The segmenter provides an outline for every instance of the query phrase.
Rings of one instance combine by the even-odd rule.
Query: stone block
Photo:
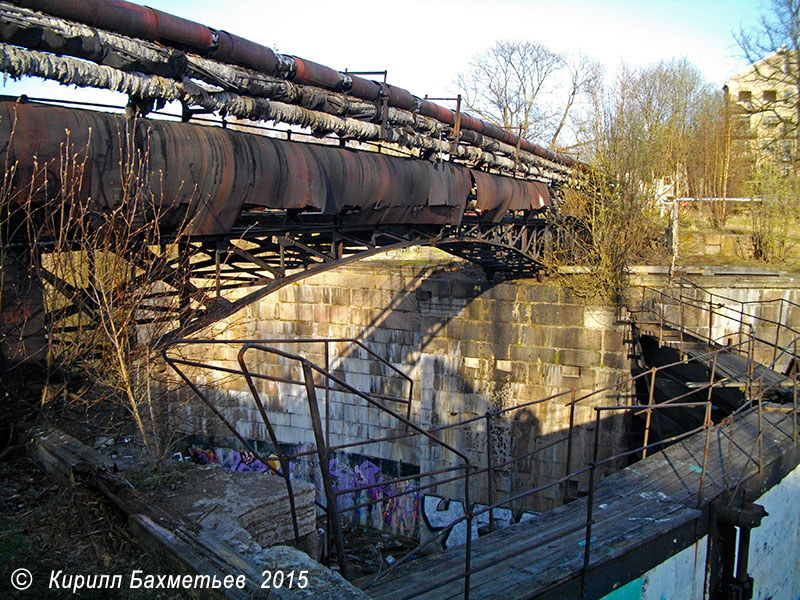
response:
[[[624,332],[620,330],[605,330],[603,332],[602,347],[605,352],[611,352],[620,353],[627,352],[628,348],[625,342],[626,337]]]
[[[510,372],[512,371],[512,362],[509,360],[495,360],[495,368],[497,371]]]
[[[463,339],[480,341],[485,342],[489,342],[493,336],[493,331],[494,327],[492,322],[473,320],[463,320]]]
[[[606,307],[586,306],[583,314],[584,318],[583,327],[587,329],[593,329],[606,330],[614,327],[615,313],[614,309]]]
[[[385,317],[381,325],[382,328],[415,331],[420,329],[420,317],[418,313],[398,311],[390,311]]]
[[[511,301],[501,300],[487,300],[487,310],[489,317],[489,322],[497,324],[506,324],[519,322],[519,303]]]
[[[559,318],[559,309],[558,305],[552,304],[530,304],[531,315],[530,318],[532,326],[537,326],[558,325],[562,324]]]
[[[487,295],[492,298],[497,300],[514,301],[516,300],[519,287],[516,282],[504,282],[492,288]]]
[[[314,322],[323,325],[322,329],[326,331],[326,325],[331,323],[331,306],[324,304],[316,304],[313,308],[313,318]]]
[[[602,353],[601,366],[603,367],[613,369],[630,369],[630,361],[625,353],[607,352]]]
[[[491,319],[487,309],[487,302],[481,298],[476,298],[467,304],[465,312],[466,318],[470,319],[470,320],[484,323]]]
[[[599,366],[601,356],[600,351],[578,350],[566,348],[559,351],[559,364],[582,367]]]
[[[576,327],[565,328],[564,334],[564,338],[561,340],[565,348],[577,349],[595,351],[599,351],[602,346],[602,331]]]
[[[350,309],[349,304],[345,305],[334,305],[330,307],[330,322],[334,324],[346,325],[351,323],[350,316]]]
[[[485,362],[478,358],[472,357],[465,357],[463,360],[464,367],[475,369],[480,369],[485,366]]]
[[[538,284],[530,282],[519,283],[518,299],[522,300],[526,300],[530,302],[543,303],[558,303],[560,300],[559,286],[548,284]]]
[[[340,285],[331,289],[331,304],[337,306],[342,306],[349,307],[351,304],[351,289]]]

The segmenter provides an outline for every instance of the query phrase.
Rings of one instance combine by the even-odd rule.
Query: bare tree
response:
[[[46,332],[43,350],[33,355],[30,344],[14,358],[40,363],[45,373],[33,388],[40,385],[40,408],[46,408],[57,399],[86,408],[98,404],[122,407],[131,415],[153,466],[169,451],[172,433],[168,424],[167,385],[158,387],[157,377],[163,366],[154,344],[164,332],[175,328],[186,315],[189,279],[172,277],[176,266],[187,270],[178,249],[189,222],[178,222],[168,237],[161,227],[172,206],[151,184],[147,143],[141,148],[131,142],[135,126],[129,121],[130,131],[121,131],[118,143],[124,148],[119,166],[122,184],[115,204],[108,208],[100,206],[86,193],[89,149],[72,146],[67,133],[59,160],[36,164],[29,182],[21,178],[13,185],[18,165],[8,164],[0,191],[0,211],[3,239],[26,249],[29,276],[36,281],[41,306],[38,311]],[[3,339],[3,351],[7,352],[13,340]],[[0,267],[5,272],[6,260]]]
[[[564,67],[564,59],[541,44],[529,41],[498,41],[489,49],[475,56],[470,63],[469,69],[457,76],[456,84],[462,94],[467,108],[486,120],[526,138],[539,138],[552,127],[554,112],[543,97],[546,83],[550,83],[556,73]]]
[[[798,159],[798,143],[800,135],[800,0],[771,0],[771,13],[762,16],[757,28],[743,28],[734,36],[744,56],[752,66],[752,80],[763,93],[752,95],[742,109],[750,113],[768,114],[772,122],[779,125],[780,137],[795,139],[791,161],[796,164]]]
[[[685,192],[685,166],[689,158],[691,134],[695,126],[697,110],[711,90],[696,68],[685,60],[661,61],[661,62],[635,70],[624,66],[612,88],[594,93],[594,113],[580,132],[588,150],[586,158],[611,177],[628,182],[635,188],[641,190],[643,201],[653,201],[658,182],[666,179],[672,182],[680,182]]]
[[[560,119],[554,130],[550,143],[551,148],[556,148],[558,137],[568,121],[569,116],[577,100],[583,95],[590,96],[602,82],[604,71],[600,63],[582,54],[571,56],[565,56],[563,64],[569,75],[566,97]]]

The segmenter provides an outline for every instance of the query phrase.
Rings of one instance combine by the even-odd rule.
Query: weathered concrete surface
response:
[[[204,528],[222,533],[237,550],[247,552],[257,551],[260,547],[294,543],[294,532],[285,480],[277,476],[265,473],[228,471],[216,466],[199,466],[192,469],[191,474],[176,491],[172,504],[183,513],[200,522]],[[316,492],[313,484],[300,481],[292,481],[300,536],[306,542],[302,549],[314,554],[316,547],[316,517],[314,501]]]
[[[763,505],[768,515],[757,529],[751,531],[749,570],[754,579],[754,599],[794,600],[800,597],[800,510],[797,505],[800,494],[800,468],[796,468],[781,481],[780,485],[774,487],[758,499],[757,503]]]
[[[275,598],[279,600],[370,600],[370,596],[354,586],[339,575],[309,558],[306,554],[288,546],[276,546],[265,549],[250,558],[264,570],[262,575],[266,583],[268,571],[272,583],[269,587],[269,598]],[[278,588],[275,577],[278,572],[283,584]],[[300,578],[302,573],[305,577],[305,585]],[[290,573],[293,585],[289,586]]]

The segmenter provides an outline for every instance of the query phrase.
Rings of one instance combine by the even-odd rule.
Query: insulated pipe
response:
[[[82,22],[91,26],[106,29],[152,41],[162,40],[180,44],[205,52],[213,50],[216,44],[213,30],[198,23],[147,7],[120,0],[13,0],[13,3],[19,6]]]
[[[146,40],[172,42],[210,56],[219,61],[236,63],[270,75],[277,74],[301,84],[310,85],[345,93],[364,100],[377,101],[386,96],[388,106],[417,112],[453,127],[455,123],[455,112],[429,101],[419,99],[403,88],[375,82],[341,72],[308,60],[295,57],[279,57],[269,48],[223,31],[218,31],[201,24],[157,10],[122,0],[9,0],[18,6],[47,13]],[[527,151],[542,158],[571,167],[579,163],[572,157],[552,151],[486,122],[462,114],[461,128],[479,133]],[[288,62],[288,69],[280,68],[282,59]]]

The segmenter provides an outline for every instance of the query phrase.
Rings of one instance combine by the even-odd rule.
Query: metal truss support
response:
[[[476,217],[473,222],[456,226],[418,226],[408,225],[386,226],[349,226],[329,222],[311,221],[270,225],[258,224],[242,230],[237,237],[194,240],[185,245],[192,258],[188,261],[189,278],[197,282],[195,291],[203,290],[218,297],[215,302],[204,302],[182,326],[163,337],[163,343],[195,332],[234,313],[285,286],[310,276],[387,251],[421,245],[436,247],[477,264],[485,269],[489,278],[500,272],[508,277],[533,277],[539,270],[547,236],[545,219],[509,220],[497,223],[482,223]],[[251,289],[249,293],[229,301],[222,295],[235,289]]]

